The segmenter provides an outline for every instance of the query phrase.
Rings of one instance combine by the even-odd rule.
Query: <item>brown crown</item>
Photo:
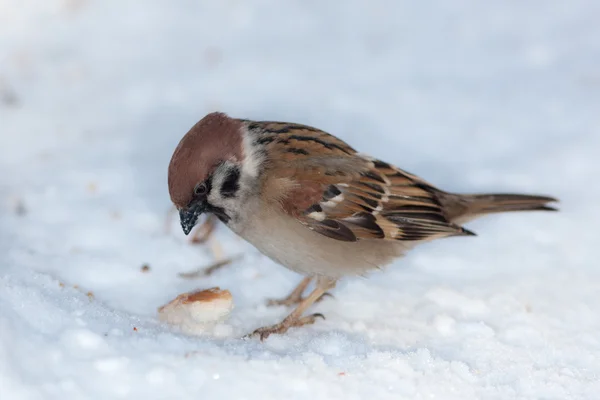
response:
[[[241,161],[243,153],[242,146],[242,123],[238,120],[230,118],[225,113],[215,112],[207,115],[192,127],[184,136],[175,150],[170,162],[168,172],[168,184],[169,192],[172,202],[179,208],[187,206],[192,199],[195,185],[205,180],[214,170],[219,163],[226,160],[234,159]]]

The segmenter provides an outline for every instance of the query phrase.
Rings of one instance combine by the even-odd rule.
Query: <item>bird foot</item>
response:
[[[292,295],[286,297],[281,299],[267,299],[267,306],[271,307],[274,306],[291,306],[296,305],[303,301],[305,297],[300,296],[292,294]],[[315,301],[318,302],[322,301],[325,297],[329,297],[333,298],[334,296],[327,292],[320,297]]]
[[[317,313],[310,315],[306,316],[295,319],[290,319],[286,318],[285,320],[278,324],[273,325],[256,329],[252,334],[246,335],[247,338],[255,336],[258,336],[260,339],[262,341],[272,334],[282,334],[286,332],[290,328],[295,327],[299,327],[315,323],[317,318],[325,318],[322,314]]]
[[[229,258],[218,261],[207,267],[198,269],[190,272],[178,273],[179,277],[186,279],[195,279],[209,276],[213,274],[217,271],[230,264],[238,258],[238,257],[234,258]]]

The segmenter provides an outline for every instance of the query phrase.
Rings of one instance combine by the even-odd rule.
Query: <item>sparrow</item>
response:
[[[263,339],[274,333],[281,334],[291,328],[313,323],[321,314],[305,314],[306,310],[317,301],[343,277],[363,274],[387,265],[417,245],[432,240],[455,236],[474,236],[462,224],[482,215],[510,211],[557,210],[547,204],[558,200],[546,196],[519,194],[456,194],[441,190],[417,176],[388,163],[358,152],[339,138],[314,127],[293,123],[236,119],[218,111],[205,116],[184,135],[173,153],[168,169],[168,188],[171,199],[178,211],[183,232],[188,235],[203,213],[213,214],[233,231],[275,262],[305,276],[299,286],[279,304],[299,304],[281,323],[256,329],[253,333]],[[315,288],[304,298],[302,294],[312,279],[316,280]]]

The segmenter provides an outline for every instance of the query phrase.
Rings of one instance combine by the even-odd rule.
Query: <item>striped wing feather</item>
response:
[[[439,191],[421,179],[384,162],[357,154],[355,150],[339,139],[320,130],[308,126],[274,122],[252,122],[249,128],[260,132],[257,140],[267,146],[272,160],[268,167],[272,176],[290,179],[295,185],[282,200],[282,207],[289,214],[314,231],[337,240],[350,241],[365,239],[398,240],[408,241],[425,240],[448,236],[472,234],[466,230],[448,220],[436,195]]]

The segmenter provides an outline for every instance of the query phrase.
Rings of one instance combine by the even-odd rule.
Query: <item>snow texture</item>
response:
[[[600,394],[600,269],[597,258],[600,186],[600,3],[596,0],[471,1],[249,0],[192,1],[124,0],[0,0],[0,399],[433,399],[598,399]],[[328,319],[264,341],[240,339],[242,335],[283,318],[289,309],[265,307],[266,298],[285,295],[301,278],[265,258],[221,225],[215,236],[227,254],[243,257],[208,278],[184,279],[177,275],[213,263],[208,246],[190,245],[173,221],[168,235],[163,222],[170,205],[166,185],[167,163],[178,140],[200,117],[216,109],[244,118],[286,120],[313,125],[334,133],[362,151],[396,164],[448,190],[467,192],[501,191],[543,193],[561,198],[561,212],[493,216],[468,224],[480,236],[447,239],[424,245],[381,272],[340,282],[333,295],[314,307]],[[236,306],[228,320],[203,337],[187,336],[158,321],[156,308],[184,292],[216,286],[232,291]]]

